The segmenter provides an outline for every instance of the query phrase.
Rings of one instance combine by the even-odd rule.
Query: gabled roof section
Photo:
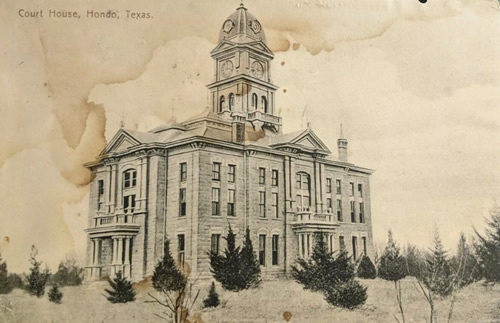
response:
[[[142,143],[134,137],[128,132],[125,129],[121,128],[112,139],[101,153],[100,155],[108,154],[112,152],[118,152],[127,150],[128,148]]]
[[[280,149],[284,149],[289,148],[294,149],[308,153],[317,153],[325,155],[332,153],[328,148],[314,132],[309,128],[303,131],[285,134],[276,136],[270,139],[269,146],[273,148]]]
[[[272,57],[274,56],[273,52],[271,50],[264,42],[260,41],[256,41],[245,43],[239,43],[233,42],[229,40],[224,40],[216,46],[211,52],[212,57],[213,55],[225,50],[234,48],[243,47],[252,48],[256,50],[264,53]]]

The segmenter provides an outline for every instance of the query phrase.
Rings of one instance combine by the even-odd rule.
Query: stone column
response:
[[[116,240],[118,240],[118,245],[117,260],[117,264],[123,264],[123,257],[122,259],[123,252],[123,237],[120,237]]]
[[[304,256],[303,252],[302,251],[302,246],[304,242],[303,239],[303,234],[300,233],[298,236],[299,240],[298,238],[299,244],[299,252],[298,252],[300,257],[303,258]]]
[[[131,276],[130,255],[130,241],[131,237],[125,237],[125,246],[124,265],[124,276],[129,278]]]

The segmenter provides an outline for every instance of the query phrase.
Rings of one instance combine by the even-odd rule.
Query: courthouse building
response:
[[[335,156],[311,128],[290,133],[282,133],[282,118],[276,114],[277,87],[271,80],[271,62],[274,55],[267,45],[262,24],[242,5],[222,23],[218,44],[211,53],[214,64],[214,80],[208,86],[210,100],[208,112],[181,123],[166,124],[146,132],[121,129],[94,162],[85,165],[95,174],[91,184],[88,228],[87,279],[101,279],[121,271],[135,282],[151,275],[155,265],[162,258],[164,239],[169,238],[172,253],[177,262],[189,265],[193,274],[210,277],[208,250],[222,251],[225,246],[224,238],[230,225],[237,236],[237,245],[242,243],[245,230],[248,226],[264,277],[286,276],[297,257],[308,257],[312,251],[315,233],[321,232],[326,235],[329,248],[333,251],[343,247],[356,259],[363,254],[373,255],[369,176],[373,171],[348,162],[348,141],[340,135]]]

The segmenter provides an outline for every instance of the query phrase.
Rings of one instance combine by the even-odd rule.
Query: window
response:
[[[220,238],[221,235],[219,234],[212,234],[211,237],[211,252],[215,254],[219,254]]]
[[[358,237],[354,236],[352,238],[352,250],[353,260],[356,260],[357,258],[357,238]]]
[[[355,215],[355,203],[354,201],[350,201],[350,206],[351,218],[351,222],[354,223],[356,222]]]
[[[361,239],[363,247],[363,251],[364,255],[367,255],[367,244],[366,237],[361,237]]]
[[[252,107],[255,109],[253,110],[257,110],[258,101],[258,97],[257,94],[253,93],[252,96]]]
[[[235,172],[236,166],[234,165],[229,165],[228,168],[228,182],[234,183],[235,181]]]
[[[185,255],[185,239],[184,234],[179,234],[178,237],[178,263],[182,266],[184,265]]]
[[[272,193],[273,198],[272,199],[272,205],[273,213],[276,219],[280,218],[279,217],[278,200],[278,193]]]
[[[224,108],[225,102],[225,97],[223,95],[220,97],[219,106],[219,112],[222,112]]]
[[[330,210],[332,209],[332,200],[331,198],[327,198],[327,209]]]
[[[133,213],[135,206],[135,195],[128,195],[123,197],[123,208],[125,213]]]
[[[326,193],[331,193],[332,191],[332,180],[331,178],[327,178],[326,181]]]
[[[337,179],[336,182],[336,194],[341,194],[341,180]]]
[[[341,199],[337,199],[337,219],[339,222],[343,222],[343,218],[342,205],[342,201]]]
[[[278,170],[274,169],[272,171],[272,181],[271,185],[274,186],[278,186]]]
[[[234,106],[234,95],[235,94],[231,93],[229,95],[229,111],[232,111]]]
[[[339,236],[339,244],[340,250],[345,250],[345,245],[344,236]]]
[[[98,183],[98,210],[101,210],[103,206],[104,202],[104,182],[103,180],[99,180]]]
[[[231,189],[229,190],[228,191],[228,198],[227,211],[227,215],[230,216],[235,216],[235,190]]]
[[[179,192],[179,216],[185,216],[186,214],[186,204],[187,206],[186,199],[186,190],[185,188],[181,188]]]
[[[220,181],[220,170],[221,164],[216,162],[214,162],[212,166],[212,179],[215,181]]]
[[[212,188],[212,215],[217,216],[221,215],[220,214],[220,189],[218,188]]]
[[[266,196],[264,191],[260,191],[262,192],[259,192],[259,216],[265,218],[266,216]]]
[[[259,183],[260,185],[264,185],[265,183],[265,168],[259,168]]]
[[[266,245],[266,235],[259,235],[259,261],[260,265],[265,266]]]
[[[350,196],[354,196],[354,183],[350,182]]]
[[[181,182],[185,182],[187,179],[187,164],[185,163],[181,163],[180,166],[180,180]]]
[[[268,108],[267,100],[265,96],[262,96],[261,100],[262,108],[265,114],[269,113]]]
[[[301,209],[303,210],[310,207],[311,202],[310,199],[310,186],[309,175],[305,173],[297,173],[296,177],[297,191],[296,189],[297,206]]]
[[[363,197],[363,186],[362,184],[358,184],[358,193],[359,197]]]
[[[360,203],[359,204],[359,222],[361,223],[365,223],[364,210],[364,203],[362,202]]]
[[[136,170],[128,170],[124,172],[123,183],[123,187],[126,188],[135,187],[136,185],[136,180],[137,174]]]
[[[273,235],[272,238],[272,265],[278,265],[279,263],[278,255],[279,245],[279,235]]]

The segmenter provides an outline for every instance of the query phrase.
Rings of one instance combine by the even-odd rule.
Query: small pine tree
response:
[[[109,286],[110,284],[111,289],[105,289],[105,291],[108,295],[107,300],[112,303],[125,303],[135,301],[136,294],[133,288],[132,283],[122,276],[122,272],[118,272],[113,280],[108,279]]]
[[[63,294],[59,289],[57,285],[53,285],[48,294],[49,300],[50,301],[57,304],[61,304]]]
[[[450,259],[450,265],[452,269],[455,274],[455,283],[456,287],[461,288],[479,280],[481,276],[479,264],[471,249],[470,245],[468,244],[464,233],[461,233],[457,247],[457,254]]]
[[[83,273],[84,269],[78,266],[76,260],[71,258],[69,258],[59,264],[58,269],[56,273],[52,275],[51,279],[51,283],[56,285],[63,286],[76,286],[80,285],[83,281]]]
[[[13,288],[13,286],[9,278],[7,267],[7,264],[4,260],[3,262],[0,254],[0,294],[7,294],[11,292]]]
[[[378,276],[383,279],[394,282],[397,303],[400,311],[403,323],[405,322],[402,298],[402,291],[400,281],[402,278],[406,277],[407,270],[406,261],[400,253],[399,247],[393,239],[392,231],[388,230],[388,242],[380,259],[378,265]]]
[[[240,273],[241,281],[243,289],[247,289],[251,287],[257,287],[260,283],[260,273],[261,273],[259,261],[258,260],[256,254],[253,249],[252,241],[250,237],[250,230],[247,226],[244,243],[240,253]]]
[[[30,262],[31,264],[30,273],[27,277],[27,281],[26,288],[30,294],[38,297],[42,297],[45,292],[45,287],[50,276],[50,273],[48,269],[41,271],[41,264],[36,258],[38,251],[36,247],[33,244],[31,250]]]
[[[422,280],[426,287],[433,293],[440,296],[445,296],[450,295],[453,289],[453,282],[454,276],[452,271],[445,251],[441,242],[438,230],[436,228],[433,244],[433,248],[427,256],[426,266],[423,275]]]
[[[371,260],[368,256],[364,255],[361,260],[357,270],[357,275],[359,278],[368,279],[375,279],[377,275],[376,269],[375,266]]]
[[[486,232],[484,235],[475,230],[478,240],[474,247],[475,247],[475,252],[483,275],[486,280],[494,282],[500,282],[500,272],[499,268],[500,260],[500,207],[496,203],[490,211],[491,218],[487,221],[487,227]]]
[[[203,301],[204,305],[205,308],[212,307],[217,307],[220,303],[219,296],[215,288],[215,284],[216,283],[212,282],[207,298]]]
[[[334,288],[330,288],[326,289],[325,298],[327,302],[335,306],[341,307],[349,309],[354,309],[364,304],[367,298],[367,287],[362,286],[358,281],[354,280],[350,280],[340,284]]]
[[[160,292],[164,293],[168,293],[172,291],[178,291],[184,288],[187,282],[185,277],[176,265],[174,260],[171,254],[169,246],[169,240],[165,238],[164,247],[164,255],[162,259],[155,267],[153,274],[152,280],[154,289]]]
[[[209,252],[211,271],[215,279],[222,284],[222,287],[227,290],[234,291],[243,290],[246,283],[242,282],[240,272],[241,274],[240,248],[236,246],[235,240],[236,236],[232,230],[231,226],[229,226],[227,237],[224,238],[227,242],[227,246],[223,253],[224,254],[218,254],[212,251]]]
[[[408,276],[419,277],[425,265],[425,258],[421,251],[414,245],[408,244],[405,249],[405,254],[407,273]]]

